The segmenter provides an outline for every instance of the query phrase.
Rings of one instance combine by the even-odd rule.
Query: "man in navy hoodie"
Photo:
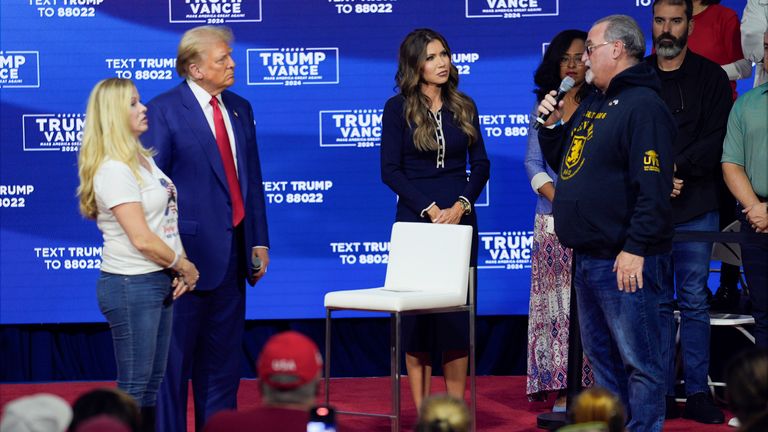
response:
[[[552,113],[539,134],[540,146],[550,166],[558,168],[559,179],[553,206],[556,232],[562,243],[574,250],[574,275],[581,334],[585,353],[592,363],[596,383],[618,394],[629,411],[628,429],[634,432],[661,431],[664,419],[664,390],[658,341],[660,332],[658,305],[663,274],[670,264],[672,229],[670,197],[673,169],[671,150],[677,128],[667,107],[659,96],[660,82],[654,70],[642,61],[645,50],[644,36],[633,18],[613,14],[596,22],[589,32],[583,59],[588,68],[586,80],[599,90],[583,100],[578,110],[567,124],[561,124],[560,104],[555,103],[554,92],[544,98],[538,109],[540,115]]]
[[[661,96],[673,114],[678,127],[678,135],[672,147],[674,166],[674,186],[671,203],[675,231],[719,231],[719,188],[722,176],[719,165],[728,116],[732,104],[731,87],[726,73],[719,65],[691,51],[686,41],[693,28],[691,0],[655,0],[653,4],[653,20],[652,31],[656,53],[646,58],[646,62],[655,69],[661,81]],[[666,419],[680,416],[674,399],[675,374],[675,341],[676,327],[673,314],[673,301],[676,294],[680,318],[680,334],[685,384],[686,404],[683,416],[707,424],[724,423],[724,415],[714,404],[709,393],[708,381],[710,344],[710,322],[707,284],[713,242],[675,242],[673,246],[672,267],[664,279],[660,310],[662,332],[660,341],[666,389]]]

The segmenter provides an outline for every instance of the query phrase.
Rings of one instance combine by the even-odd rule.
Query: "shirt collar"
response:
[[[210,102],[212,97],[208,92],[199,85],[189,78],[187,78],[186,81],[189,87],[199,104],[204,109],[208,106],[210,106]],[[219,93],[216,97],[220,105],[222,105],[221,95]]]

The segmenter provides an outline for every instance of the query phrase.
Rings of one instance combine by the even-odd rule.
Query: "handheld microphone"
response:
[[[261,259],[257,256],[256,255],[252,255],[252,268],[255,274],[256,273],[260,271],[262,267],[262,263]]]
[[[556,96],[555,97],[555,109],[560,101],[565,97],[566,93],[572,89],[575,84],[575,80],[567,75],[561,82]],[[551,114],[551,111],[550,113],[540,116],[536,118],[536,122],[533,126],[534,129],[537,130],[544,124]]]

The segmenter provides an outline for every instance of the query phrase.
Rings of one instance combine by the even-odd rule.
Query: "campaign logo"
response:
[[[262,0],[169,0],[169,23],[195,23],[214,24],[256,22],[262,22]]]
[[[320,147],[375,147],[380,146],[381,132],[383,109],[356,109],[352,110],[319,110],[319,139]]]
[[[39,51],[0,51],[0,88],[40,88],[39,56]]]
[[[533,240],[533,231],[508,231],[504,232],[479,232],[479,269],[499,269],[514,270],[529,269],[531,266],[531,255]]]
[[[22,114],[23,151],[46,151],[77,152],[80,147],[83,135],[85,115],[80,113],[61,113],[57,114]]]
[[[293,86],[315,84],[339,84],[339,47],[327,47],[325,48],[281,48],[247,49],[247,85],[280,85]]]
[[[517,18],[551,16],[559,16],[559,0],[465,0],[465,18]]]

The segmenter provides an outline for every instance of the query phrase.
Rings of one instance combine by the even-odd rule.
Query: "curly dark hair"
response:
[[[546,50],[540,64],[537,68],[534,74],[535,93],[539,102],[549,91],[557,89],[561,81],[560,72],[560,60],[563,55],[568,49],[574,40],[581,40],[586,41],[587,37],[587,33],[581,30],[569,29],[558,33],[552,40]],[[576,100],[581,100],[586,94],[588,90],[586,85],[582,85]]]

